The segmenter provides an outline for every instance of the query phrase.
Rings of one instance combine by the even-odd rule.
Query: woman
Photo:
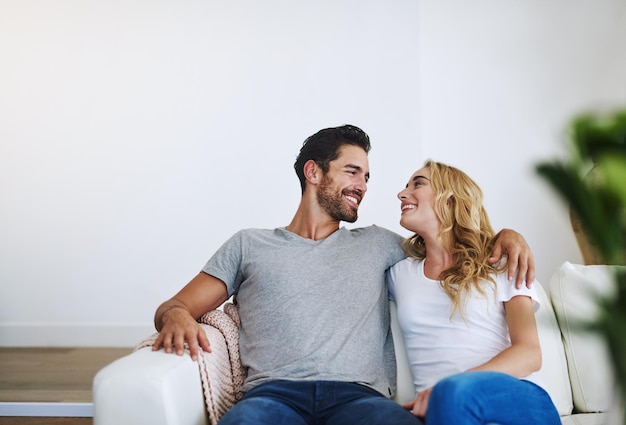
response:
[[[414,415],[426,418],[427,425],[482,424],[560,424],[560,418],[547,392],[539,386],[533,373],[541,367],[541,353],[534,313],[539,306],[534,288],[517,287],[504,271],[505,265],[492,266],[487,262],[495,235],[482,202],[482,190],[461,170],[428,160],[424,167],[412,175],[405,189],[398,194],[401,204],[401,225],[416,234],[404,241],[408,258],[391,267],[388,276],[389,289],[398,306],[398,319],[403,332],[417,395],[415,400],[405,405]]]

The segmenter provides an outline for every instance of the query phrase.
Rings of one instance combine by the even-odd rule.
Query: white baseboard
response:
[[[93,403],[68,403],[22,402],[0,402],[0,416],[9,416],[14,417],[18,416],[37,417],[93,417]]]
[[[89,323],[55,323],[33,322],[0,322],[0,347],[133,347],[140,341],[156,332],[152,323],[130,323],[126,324],[93,322]]]

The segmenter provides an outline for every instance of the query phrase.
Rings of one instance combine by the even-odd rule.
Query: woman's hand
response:
[[[402,407],[410,410],[413,415],[421,418],[424,418],[426,415],[428,404],[429,397],[433,387],[431,387],[418,393],[415,400],[409,403],[405,403]]]

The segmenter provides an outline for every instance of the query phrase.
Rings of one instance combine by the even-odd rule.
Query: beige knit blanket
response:
[[[239,317],[236,307],[231,303],[224,304],[224,310],[214,310],[204,314],[199,321],[210,342],[212,352],[207,353],[200,350],[198,358],[198,364],[210,425],[216,425],[219,420],[242,396],[241,388],[247,374],[241,363],[239,352]],[[137,345],[134,350],[153,345],[158,334],[154,334]],[[188,351],[187,344],[184,348]]]

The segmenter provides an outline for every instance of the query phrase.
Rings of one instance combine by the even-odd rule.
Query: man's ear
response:
[[[314,160],[308,160],[304,165],[303,172],[304,170],[304,176],[309,183],[314,184],[318,184],[321,177],[321,170],[318,165]]]

